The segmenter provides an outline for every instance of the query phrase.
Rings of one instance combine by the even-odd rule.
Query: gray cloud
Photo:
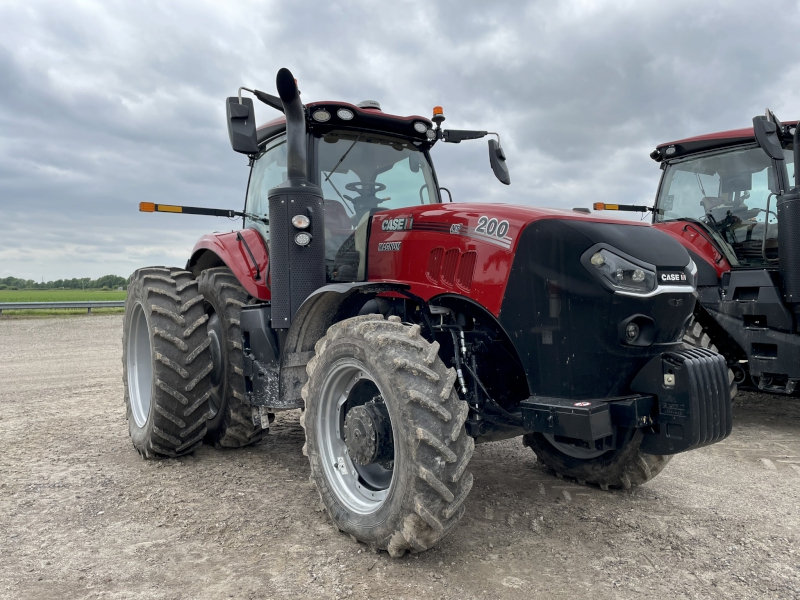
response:
[[[299,79],[304,99],[380,100],[386,112],[428,115],[433,105],[442,104],[452,127],[492,129],[501,133],[512,172],[512,187],[498,185],[488,168],[485,141],[434,149],[440,180],[458,200],[504,202],[570,207],[602,201],[651,202],[660,172],[647,155],[657,143],[710,131],[743,127],[768,104],[786,119],[797,117],[798,69],[793,63],[798,4],[775,2],[768,13],[748,2],[581,2],[568,2],[326,2],[248,2],[208,4],[189,2],[3,3],[0,14],[0,275],[53,278],[127,273],[144,264],[182,264],[200,234],[235,226],[222,219],[138,214],[135,207],[142,200],[237,208],[242,205],[247,177],[246,160],[228,149],[223,100],[243,84],[271,90],[278,67],[289,66]],[[275,115],[259,105],[259,121]]]

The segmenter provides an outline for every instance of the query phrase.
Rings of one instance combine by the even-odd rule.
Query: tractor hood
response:
[[[531,393],[559,397],[612,397],[630,393],[628,386],[635,373],[657,354],[679,345],[687,319],[691,316],[696,297],[694,286],[695,266],[679,241],[649,225],[635,222],[603,219],[571,211],[495,204],[463,204],[432,205],[377,212],[370,231],[368,267],[369,280],[411,282],[412,292],[433,303],[446,296],[465,296],[493,314],[515,347],[526,372]],[[554,376],[541,379],[540,373],[550,373]]]

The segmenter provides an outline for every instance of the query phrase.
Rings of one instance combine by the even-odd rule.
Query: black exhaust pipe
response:
[[[269,191],[270,254],[271,326],[276,329],[287,329],[291,324],[293,317],[304,300],[326,283],[324,244],[324,214],[322,189],[308,180],[306,114],[294,76],[288,69],[283,68],[277,73],[276,84],[286,118],[287,180]],[[292,217],[302,215],[309,217],[310,224],[307,228],[299,229],[292,224]],[[303,239],[303,233],[310,234],[310,240]]]
[[[295,79],[289,69],[283,68],[278,71],[276,79],[277,90],[284,107],[284,112],[286,120],[287,149],[288,153],[287,176],[289,182],[296,182],[297,185],[308,184],[306,127],[305,110],[300,98],[300,93]]]

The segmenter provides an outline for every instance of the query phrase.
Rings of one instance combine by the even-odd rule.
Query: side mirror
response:
[[[249,98],[241,98],[241,104],[238,97],[229,97],[226,101],[226,112],[229,137],[232,149],[237,152],[245,154],[254,154],[258,152],[258,148],[255,116],[253,100]]]
[[[774,185],[770,182],[770,191],[777,194],[783,194],[788,188],[788,176],[785,161],[785,157],[779,136],[778,127],[775,123],[764,116],[758,116],[753,118],[753,125],[754,133],[757,143],[772,161],[773,170],[775,174]]]
[[[500,182],[506,185],[510,185],[510,174],[506,162],[506,158],[503,149],[499,145],[497,140],[492,139],[488,140],[490,165],[495,175]]]

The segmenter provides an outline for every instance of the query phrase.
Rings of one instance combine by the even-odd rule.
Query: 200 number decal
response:
[[[495,218],[490,218],[486,216],[481,216],[478,221],[478,225],[475,231],[477,233],[504,238],[508,232],[509,228],[509,224],[507,220],[499,221]]]

